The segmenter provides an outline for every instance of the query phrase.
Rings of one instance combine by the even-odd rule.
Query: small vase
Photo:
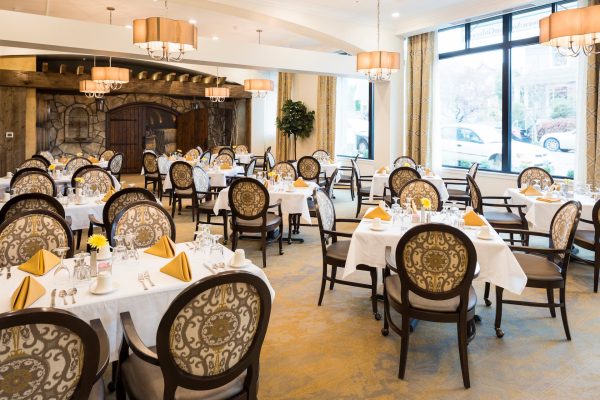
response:
[[[108,246],[104,246],[99,249],[98,248],[97,260],[106,260],[110,258],[111,258],[110,246],[106,245]]]
[[[97,252],[96,250],[92,250],[90,254],[90,276],[93,277],[97,277],[98,272],[97,261]]]

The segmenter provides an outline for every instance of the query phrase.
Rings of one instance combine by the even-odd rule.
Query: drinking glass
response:
[[[125,235],[125,246],[127,250],[127,254],[128,258],[139,259],[139,254],[137,249],[135,245],[135,241],[136,235],[132,233],[129,233]]]
[[[54,251],[60,259],[59,266],[55,270],[53,276],[54,284],[56,287],[65,289],[69,287],[71,282],[71,274],[69,269],[64,263],[64,258],[70,249],[70,247],[63,246],[65,247],[58,247],[52,250]]]
[[[81,252],[83,253],[76,254],[74,258],[75,258],[74,274],[74,279],[77,284],[90,282],[91,277],[91,271],[89,263],[86,262],[86,257],[88,261],[90,254],[86,252]]]
[[[125,244],[125,235],[114,235],[115,245],[113,249],[112,257],[115,262],[124,262],[128,260],[128,255],[127,248]]]
[[[219,242],[219,240],[224,236],[219,234],[218,234],[214,234],[210,236],[211,241],[210,250],[210,257],[212,262],[222,262],[223,256],[223,247]]]
[[[533,188],[539,191],[541,190],[540,181],[539,179],[533,179],[534,183]]]

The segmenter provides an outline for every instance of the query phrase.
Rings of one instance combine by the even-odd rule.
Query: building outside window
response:
[[[372,85],[366,79],[346,78],[337,78],[337,85],[336,112],[336,136],[335,151],[337,156],[346,156],[355,157],[357,154],[360,158],[369,159],[373,159],[373,104]]]

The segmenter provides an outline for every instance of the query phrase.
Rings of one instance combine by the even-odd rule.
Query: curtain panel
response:
[[[599,137],[600,131],[600,105],[599,101],[600,79],[600,55],[596,54],[588,56],[587,61],[587,79],[586,102],[586,153],[587,166],[586,170],[587,182],[595,187],[600,185],[600,141]],[[589,5],[596,5],[600,4],[600,0],[590,0]]]
[[[277,110],[277,117],[281,119],[282,113],[282,107],[286,100],[291,99],[293,79],[293,74],[289,73],[279,72],[278,77],[278,87]],[[290,158],[288,156],[289,150],[289,143],[290,141],[287,136],[282,133],[278,128],[277,130],[276,153],[276,161],[286,161]]]
[[[327,151],[330,155],[334,156],[335,152],[336,107],[336,77],[326,76],[318,76],[318,91],[316,116],[317,128],[316,132],[317,136],[317,149],[322,149]]]

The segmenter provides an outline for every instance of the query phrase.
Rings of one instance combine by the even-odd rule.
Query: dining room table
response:
[[[154,346],[156,342],[156,335],[159,323],[163,315],[175,297],[194,282],[225,271],[240,271],[255,274],[264,280],[268,286],[273,300],[276,293],[261,268],[253,264],[247,264],[242,267],[229,266],[234,252],[219,244],[223,254],[194,249],[192,243],[177,243],[176,254],[185,252],[189,260],[192,278],[190,282],[185,282],[159,270],[172,260],[144,253],[142,249],[137,250],[139,259],[131,258],[124,261],[112,262],[112,279],[116,290],[105,294],[93,294],[90,289],[91,281],[80,281],[73,279],[66,285],[53,277],[57,266],[42,276],[34,276],[15,267],[11,269],[10,280],[6,268],[0,271],[0,313],[11,311],[11,296],[26,276],[31,276],[45,288],[45,294],[33,303],[30,307],[52,307],[52,289],[65,290],[76,287],[77,291],[74,296],[56,297],[54,307],[72,312],[85,321],[100,319],[108,336],[111,361],[117,361],[119,348],[123,335],[119,317],[122,312],[130,312],[140,337],[147,346]],[[75,259],[65,259],[64,263],[72,274]],[[146,271],[150,279],[139,279]],[[219,267],[220,262],[225,265]]]
[[[379,173],[375,172],[373,176],[370,188],[369,201],[373,201],[374,198],[383,196],[385,190],[388,186],[390,174],[386,172],[387,173]],[[442,202],[448,201],[449,194],[445,184],[442,178],[435,174],[421,176],[422,178],[428,181],[434,185],[438,191],[440,195]]]
[[[55,183],[58,190],[64,192],[64,188],[69,187],[71,183],[72,179],[72,174],[58,173],[52,173],[50,175]],[[3,192],[9,189],[12,177],[6,176],[0,178],[0,192]],[[117,190],[119,190],[121,186],[120,182],[109,172],[113,181],[113,187]]]
[[[253,154],[251,153],[235,153],[235,161],[239,164],[243,164],[245,165],[250,163],[253,158]]]
[[[219,167],[210,167],[205,170],[210,179],[210,183],[211,187],[216,187],[218,188],[227,186],[227,178],[237,176],[244,173],[244,167],[240,165],[235,165],[231,168],[223,169]],[[172,189],[172,183],[170,178],[170,174],[167,172],[165,179],[163,183],[163,191],[166,191]],[[188,161],[193,167],[196,164]]]
[[[339,181],[341,177],[340,170],[339,170],[342,165],[339,161],[335,160],[334,161],[328,160],[330,161],[322,161],[318,162],[320,163],[321,172],[324,173],[326,178],[329,178],[333,173],[337,168],[338,170],[338,175],[336,176],[335,183]],[[292,164],[296,170],[297,172],[297,161],[293,161]]]

